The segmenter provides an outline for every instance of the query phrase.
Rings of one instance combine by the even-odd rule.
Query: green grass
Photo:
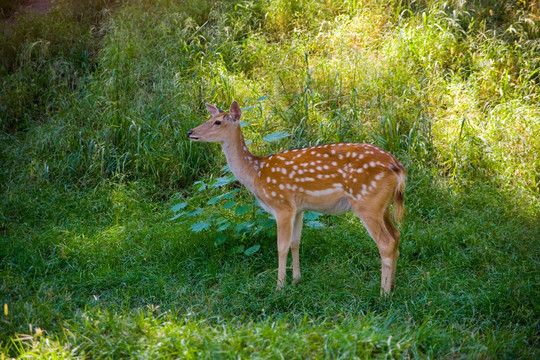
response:
[[[0,132],[0,303],[8,308],[0,314],[0,351],[3,357],[28,358],[432,358],[535,358],[539,357],[540,211],[540,132],[538,26],[539,9],[534,2],[377,2],[260,1],[256,2],[175,2],[166,0],[130,2],[88,1],[81,5],[61,1],[44,17],[22,16],[0,39]],[[224,214],[235,222],[256,218],[254,212],[239,216],[207,202],[221,190],[196,191],[195,180],[209,181],[222,175],[223,157],[217,144],[190,144],[184,133],[207,117],[204,101],[226,107],[236,98],[244,108],[245,131],[254,152],[262,154],[287,148],[337,141],[372,142],[394,153],[407,168],[406,217],[402,231],[396,290],[389,298],[379,296],[380,262],[375,245],[354,215],[319,218],[325,229],[305,228],[301,248],[302,282],[275,293],[277,253],[273,232],[241,237],[230,228],[223,239],[215,227],[194,234],[189,226]],[[188,199],[193,207],[206,208],[202,215],[171,221],[171,206]],[[263,137],[278,130],[293,134],[277,142],[265,142]],[[237,245],[261,247],[251,255],[237,252]],[[244,189],[238,193],[238,202],[250,204],[252,200]],[[224,190],[238,189],[238,184],[228,184]]]

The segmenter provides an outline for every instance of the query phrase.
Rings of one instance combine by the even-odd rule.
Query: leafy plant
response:
[[[207,181],[200,180],[193,184],[197,192],[204,194],[200,196],[194,196],[171,207],[170,211],[174,214],[168,221],[178,221],[193,232],[198,233],[210,229],[218,234],[215,239],[215,246],[221,246],[225,244],[228,236],[237,239],[241,242],[256,239],[258,235],[267,236],[275,236],[275,218],[259,208],[257,202],[249,203],[244,193],[238,188],[224,192],[228,188],[235,179],[228,167],[224,167],[222,171],[229,174]],[[304,215],[305,226],[315,229],[320,229],[326,226],[319,218],[321,213],[307,211]],[[243,244],[240,252],[240,245],[232,248],[232,253],[243,253],[248,256],[260,250],[260,244],[257,243],[244,250]],[[205,203],[203,209],[198,208],[201,203]],[[224,193],[214,196],[215,192],[222,192]],[[193,218],[202,220],[194,223]],[[212,196],[204,202],[201,198],[206,198]]]

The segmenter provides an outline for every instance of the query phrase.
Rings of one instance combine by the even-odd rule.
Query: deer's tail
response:
[[[394,190],[394,219],[396,223],[400,224],[403,218],[405,210],[404,207],[404,195],[405,187],[406,173],[405,169],[401,163],[396,160],[396,164],[392,166],[392,170],[394,171],[398,178],[398,182]]]

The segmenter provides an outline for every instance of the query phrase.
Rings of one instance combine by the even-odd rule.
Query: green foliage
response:
[[[239,358],[538,358],[539,189],[540,185],[539,7],[532,1],[221,1],[59,1],[46,15],[20,15],[16,22],[3,23],[0,39],[0,306],[8,305],[0,315],[0,353],[19,358]],[[223,167],[224,161],[218,145],[190,143],[184,133],[208,117],[204,101],[226,109],[234,98],[243,106],[243,130],[253,152],[261,154],[328,142],[353,141],[374,143],[394,153],[408,170],[406,198],[407,216],[402,231],[396,290],[391,298],[379,297],[380,262],[375,246],[355,216],[321,218],[320,214],[306,213],[301,255],[304,282],[276,293],[275,221],[258,208]],[[15,4],[0,1],[2,12]]]

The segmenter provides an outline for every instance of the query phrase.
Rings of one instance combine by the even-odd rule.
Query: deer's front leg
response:
[[[293,223],[294,213],[287,211],[282,211],[276,215],[277,229],[278,266],[277,290],[279,290],[285,285],[286,279],[286,266],[287,258],[291,242],[292,234]]]

